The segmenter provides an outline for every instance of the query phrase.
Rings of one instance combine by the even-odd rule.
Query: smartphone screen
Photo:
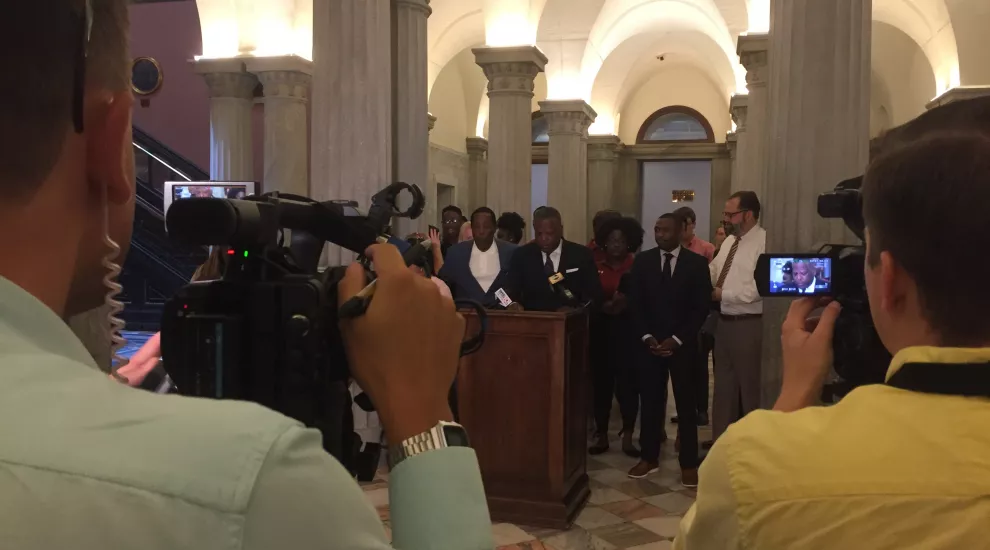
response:
[[[767,297],[802,296],[830,296],[833,292],[833,281],[832,258],[826,255],[800,254],[768,254],[761,257],[761,269],[757,269],[759,277],[765,279],[757,282],[762,295]]]

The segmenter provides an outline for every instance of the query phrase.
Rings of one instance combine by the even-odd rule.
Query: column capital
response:
[[[252,99],[258,82],[254,75],[245,71],[244,63],[240,60],[230,59],[202,59],[193,62],[194,71],[202,75],[208,87],[209,97],[214,98],[227,98]]]
[[[312,62],[297,56],[282,56],[278,57],[252,58],[245,62],[247,70],[256,75],[264,88],[264,96],[305,101],[309,99],[313,68]]]
[[[408,9],[421,11],[428,18],[432,13],[432,9],[429,5],[429,0],[392,0],[392,3],[398,8]]]
[[[487,139],[480,137],[468,137],[466,140],[466,149],[469,157],[483,157],[488,151],[489,144]]]
[[[605,161],[614,161],[618,159],[618,155],[623,147],[623,145],[619,137],[615,135],[593,135],[588,137],[588,160]]]
[[[768,33],[756,33],[752,34],[740,35],[737,44],[737,52],[741,63],[747,70],[746,80],[748,86],[766,86],[769,76],[769,52],[770,42]]]
[[[596,112],[584,100],[549,100],[539,102],[540,111],[547,120],[549,128],[548,132],[551,137],[555,135],[579,135],[584,137],[597,116]]]
[[[931,101],[926,105],[926,109],[930,110],[953,102],[990,96],[990,86],[957,86],[947,90]]]
[[[534,80],[537,74],[543,71],[548,61],[547,57],[535,46],[516,46],[512,47],[484,47],[471,49],[477,63],[483,70],[488,80],[488,94],[526,95],[532,97],[534,88]]]
[[[736,157],[738,138],[737,132],[727,132],[726,137],[726,145],[729,153],[730,159],[734,159]]]
[[[429,113],[427,113],[428,123],[428,130],[430,133],[434,129],[436,121],[437,121],[437,117]]]
[[[749,96],[746,94],[737,94],[732,96],[730,103],[730,111],[733,122],[735,122],[737,128],[735,132],[741,133],[746,131],[746,127],[749,102]]]

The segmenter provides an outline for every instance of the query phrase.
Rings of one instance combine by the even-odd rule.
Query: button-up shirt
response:
[[[563,238],[558,245],[558,247],[548,255],[548,254],[544,252],[541,252],[541,256],[544,263],[545,264],[548,256],[551,261],[555,272],[560,270],[560,259],[562,254],[562,250]]]
[[[487,251],[481,251],[478,247],[476,243],[473,243],[469,263],[470,271],[481,287],[486,294],[497,277],[501,269],[498,249],[496,243],[493,242]]]
[[[757,289],[754,273],[759,256],[765,252],[766,232],[761,226],[755,226],[742,237],[722,288],[721,313],[730,315],[763,314],[762,300]],[[709,265],[710,273],[713,286],[718,281],[722,268],[725,264],[737,236],[728,236],[722,246],[718,255]]]
[[[112,381],[99,370],[83,345],[57,315],[22,289],[0,276],[0,448],[0,540],[5,547],[29,550],[64,548],[97,548],[246,550],[280,548],[312,548],[381,550],[391,547],[378,515],[349,473],[322,448],[321,433],[256,404],[151,394]],[[394,542],[397,548],[493,548],[491,526],[476,457],[471,448],[458,447],[423,453],[402,462],[390,473],[389,494]]]
[[[670,262],[671,277],[676,269],[678,258],[682,247],[678,245],[678,247],[668,252],[661,250],[658,251],[662,253],[661,260],[661,270],[665,267],[667,262]],[[640,338],[644,342],[655,335],[650,334],[645,334]],[[683,345],[683,343],[675,334],[670,336],[676,341],[678,345]],[[668,259],[667,254],[672,256]]]
[[[967,549],[986,548],[990,510],[990,399],[919,393],[882,385],[868,385],[856,389],[830,407],[810,407],[791,413],[757,410],[731,426],[718,440],[701,465],[696,503],[683,518],[674,548],[680,550],[779,549],[823,550],[842,549]],[[899,352],[888,369],[887,379],[906,363],[984,363],[990,360],[990,350],[916,347]]]
[[[714,258],[715,248],[713,244],[700,238],[695,235],[689,243],[684,247],[689,250],[705,257],[710,264]]]

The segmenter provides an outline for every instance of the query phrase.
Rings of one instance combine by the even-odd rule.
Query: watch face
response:
[[[458,446],[465,447],[469,447],[469,444],[466,432],[463,427],[456,425],[447,425],[442,427],[447,446],[450,447]]]

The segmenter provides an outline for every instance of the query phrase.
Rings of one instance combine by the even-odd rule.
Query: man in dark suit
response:
[[[476,301],[486,307],[494,307],[499,303],[495,295],[498,289],[503,288],[512,256],[518,247],[511,243],[495,239],[496,227],[495,213],[487,207],[480,207],[471,214],[471,227],[474,240],[458,243],[449,248],[439,276],[451,289],[454,299],[468,299]]]
[[[592,252],[585,246],[562,239],[563,227],[559,211],[551,207],[543,207],[534,213],[533,226],[537,236],[534,241],[518,248],[513,257],[508,276],[506,291],[515,303],[511,309],[521,308],[534,311],[555,311],[573,308],[589,303],[596,308],[601,302],[602,290]]]
[[[708,313],[712,288],[706,258],[681,247],[682,221],[673,214],[664,214],[655,223],[655,237],[658,248],[638,254],[630,273],[630,309],[634,330],[642,342],[638,368],[638,383],[642,400],[641,443],[642,450],[641,461],[629,471],[629,477],[642,478],[658,470],[668,371],[673,384],[674,397],[679,417],[678,432],[680,442],[679,459],[682,472],[682,484],[688,487],[697,487],[699,461],[695,380],[692,362],[696,349],[700,329]]]

